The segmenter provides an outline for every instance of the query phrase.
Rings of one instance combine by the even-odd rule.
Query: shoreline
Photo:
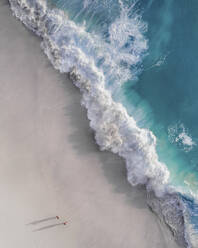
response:
[[[126,179],[126,170],[123,162],[119,157],[108,152],[100,152],[93,138],[93,133],[89,127],[85,112],[80,106],[80,92],[66,77],[55,71],[44,56],[39,46],[40,40],[22,26],[18,21],[13,18],[8,10],[8,6],[1,5],[1,22],[4,29],[4,37],[1,44],[2,59],[1,64],[4,69],[1,73],[3,85],[1,101],[1,149],[2,153],[1,162],[1,193],[5,204],[0,208],[4,215],[1,229],[4,236],[1,240],[2,246],[10,248],[17,244],[21,247],[55,247],[70,243],[70,247],[139,247],[143,248],[152,247],[177,247],[166,227],[148,210],[144,191],[130,186]],[[37,219],[58,214],[65,218],[69,218],[69,224],[67,229],[51,229],[35,234],[24,224]],[[13,223],[12,228],[8,223]],[[8,65],[12,65],[11,70]],[[11,233],[12,239],[9,239]]]

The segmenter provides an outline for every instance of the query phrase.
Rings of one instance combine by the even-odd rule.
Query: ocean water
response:
[[[198,33],[197,29],[198,21],[198,2],[194,0],[152,0],[148,1],[120,0],[52,0],[10,0],[11,7],[15,15],[30,29],[42,38],[42,48],[56,69],[63,73],[69,73],[72,80],[82,93],[82,103],[86,109],[91,128],[95,131],[95,139],[101,150],[109,150],[124,158],[126,162],[128,180],[132,185],[145,184],[149,195],[154,194],[155,198],[149,198],[148,203],[159,216],[171,229],[178,243],[186,247],[198,247],[198,131],[196,127],[198,120],[196,110],[198,106],[197,91],[197,81]]]
[[[154,1],[148,5],[143,4],[141,5],[144,9],[143,18],[149,25],[148,31],[146,35],[149,40],[149,54],[143,62],[144,70],[140,76],[138,82],[134,85],[130,82],[125,89],[126,101],[134,105],[133,100],[133,94],[135,95],[136,101],[135,105],[136,111],[145,113],[136,117],[141,126],[150,128],[156,136],[158,141],[158,146],[157,146],[159,157],[167,166],[171,172],[171,182],[177,185],[183,186],[188,185],[195,194],[197,194],[198,187],[198,128],[197,130],[198,116],[196,113],[198,105],[198,99],[196,93],[198,88],[197,81],[198,72],[197,68],[198,64],[197,60],[198,54],[197,46],[198,40],[198,34],[197,30],[198,24],[198,1],[184,1],[186,0],[176,1],[169,0],[167,1]],[[128,104],[129,109],[131,104]]]

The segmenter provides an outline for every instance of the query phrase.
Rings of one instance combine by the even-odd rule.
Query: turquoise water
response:
[[[144,62],[144,70],[140,76],[138,82],[134,85],[133,81],[125,85],[124,90],[128,107],[130,110],[130,104],[135,106],[136,118],[142,126],[151,129],[158,139],[157,148],[160,160],[164,161],[171,172],[171,180],[174,185],[183,185],[190,184],[191,189],[196,193],[198,188],[198,149],[197,145],[198,137],[198,131],[197,127],[198,119],[197,111],[198,107],[198,96],[197,98],[198,86],[197,80],[198,76],[198,51],[197,47],[198,41],[198,1],[174,0],[158,1],[150,1],[147,5],[140,3],[143,13],[143,18],[148,24],[148,30],[147,35],[149,42],[149,53]],[[144,112],[141,116],[137,113],[142,111]]]
[[[152,0],[150,1],[138,1],[129,12],[128,16],[135,11],[142,16],[142,19],[148,24],[148,30],[145,36],[148,40],[149,47],[147,55],[140,67],[140,71],[138,80],[133,80],[126,83],[123,87],[124,96],[121,100],[127,108],[129,113],[136,119],[140,127],[148,128],[153,131],[157,138],[157,148],[159,159],[167,165],[171,174],[171,184],[184,187],[189,186],[196,193],[198,186],[197,184],[198,180],[198,152],[197,154],[198,129],[196,128],[198,120],[196,113],[198,104],[197,95],[198,83],[197,85],[198,72],[197,67],[198,49],[197,51],[198,37],[197,25],[198,19],[198,2],[195,0],[190,1],[182,0]],[[69,17],[77,23],[81,23],[86,22],[87,31],[99,34],[108,42],[109,35],[108,28],[116,19],[120,13],[120,8],[119,1],[108,0],[108,1],[91,0],[83,1],[75,0],[71,1],[63,0],[52,0],[59,7],[65,10]],[[135,1],[122,1],[128,9]]]

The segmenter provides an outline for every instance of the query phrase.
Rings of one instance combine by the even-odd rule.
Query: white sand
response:
[[[68,79],[54,70],[40,49],[39,40],[12,16],[5,1],[1,0],[0,5],[0,198],[0,248],[127,248],[166,248],[177,247],[174,242],[169,232],[147,208],[144,191],[134,189],[127,183],[123,161],[117,157],[109,153],[100,152],[94,142],[92,131],[88,127],[85,110],[80,107],[80,94]],[[25,225],[33,221],[49,217],[59,215],[64,220],[69,220],[68,226],[57,226],[33,233],[35,229],[59,222],[54,220],[35,225]]]

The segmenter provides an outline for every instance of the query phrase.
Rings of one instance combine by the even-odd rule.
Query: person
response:
[[[59,216],[56,216],[56,219],[60,219]]]
[[[64,222],[63,225],[66,225],[67,223],[68,222]]]

